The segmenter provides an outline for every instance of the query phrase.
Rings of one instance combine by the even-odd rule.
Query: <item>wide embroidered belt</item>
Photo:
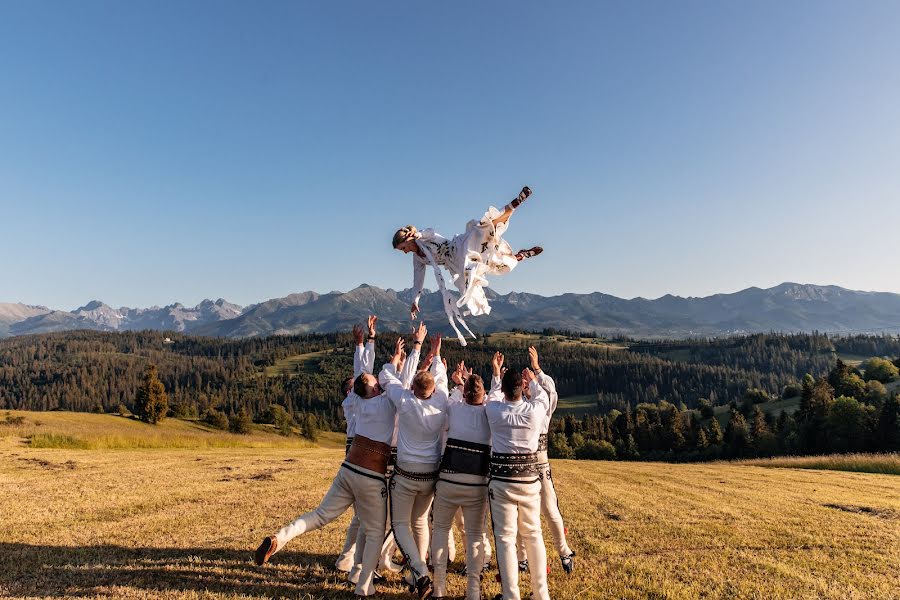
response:
[[[540,473],[541,464],[536,453],[512,454],[504,454],[492,453],[490,460],[490,473],[491,477],[523,477]]]
[[[540,434],[538,442],[538,452],[544,451],[545,453],[548,449],[548,434]]]
[[[346,461],[351,464],[383,474],[386,473],[388,463],[391,453],[391,447],[387,444],[375,441],[360,435],[356,435],[353,440],[346,457]]]
[[[394,474],[399,475],[411,480],[418,481],[431,481],[436,480],[439,474],[439,471],[429,472],[413,472],[404,470],[395,465],[394,468]]]
[[[348,436],[346,440],[345,454],[349,453],[351,447],[353,442],[354,437],[352,436]]]
[[[457,473],[484,476],[488,475],[490,464],[490,446],[462,440],[450,438],[447,443],[440,467],[441,472],[450,473]]]

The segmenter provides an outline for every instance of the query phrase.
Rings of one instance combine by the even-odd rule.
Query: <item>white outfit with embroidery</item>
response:
[[[465,323],[463,317],[470,314],[476,316],[489,314],[491,310],[483,289],[489,285],[488,277],[506,274],[514,268],[518,262],[512,248],[502,237],[509,223],[493,224],[493,220],[501,216],[502,212],[491,206],[481,219],[468,221],[465,232],[449,240],[431,229],[425,229],[415,241],[425,257],[413,254],[415,301],[417,305],[424,288],[426,267],[433,267],[448,319],[462,345],[466,345],[465,337],[457,327],[457,321],[470,336],[475,337]],[[446,287],[440,267],[447,269],[461,297],[457,298]]]

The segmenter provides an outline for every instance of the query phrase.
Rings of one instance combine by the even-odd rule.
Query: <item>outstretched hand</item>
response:
[[[428,371],[430,369],[435,357],[434,353],[429,353],[426,357],[421,363],[418,369],[418,372]]]
[[[452,373],[451,378],[454,384],[459,385],[464,385],[465,381],[465,367],[464,362],[460,362]]]
[[[532,370],[528,368],[524,368],[522,374],[523,382],[527,387],[531,382],[536,380],[536,376]]]
[[[423,320],[415,331],[415,340],[419,343],[423,343],[427,336],[427,327]]]
[[[398,337],[397,341],[396,341],[393,355],[391,361],[395,368],[399,370],[401,362],[405,359],[405,343],[402,337]]]
[[[441,352],[442,337],[440,333],[439,333],[434,336],[432,336],[431,351],[435,356],[440,356]]]
[[[415,320],[420,310],[418,304],[415,302],[411,304],[410,309],[411,320]]]
[[[376,335],[376,325],[378,317],[374,315],[368,317],[367,325],[368,327],[368,336],[374,338]]]
[[[537,350],[533,345],[528,348],[529,359],[530,357],[530,367],[532,371],[537,372],[541,371],[539,363],[539,359]]]
[[[492,364],[493,373],[494,377],[500,377],[502,374],[502,368],[504,363],[505,357],[501,352],[497,351],[493,356],[491,364]]]
[[[364,340],[364,335],[363,330],[361,326],[356,323],[353,327],[352,332],[356,345],[362,345]]]

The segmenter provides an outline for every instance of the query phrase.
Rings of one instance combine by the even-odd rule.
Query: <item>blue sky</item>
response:
[[[515,246],[543,245],[547,252],[494,284],[495,290],[545,293],[604,291],[621,296],[700,295],[793,281],[900,292],[900,109],[900,3],[894,2],[338,2],[33,2],[8,0],[0,6],[0,299],[71,309],[95,297],[115,306],[196,302],[220,296],[243,304],[304,290],[346,290],[362,282],[403,289],[411,284],[410,259],[389,248],[393,229],[408,222],[452,235],[491,204],[502,205],[527,183],[536,193],[514,218],[506,238]]]

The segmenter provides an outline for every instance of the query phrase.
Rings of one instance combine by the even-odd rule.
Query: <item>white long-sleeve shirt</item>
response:
[[[346,433],[347,437],[353,437],[356,431],[357,413],[357,405],[361,398],[351,390],[343,401],[341,405],[347,426],[346,429]]]
[[[548,395],[549,403],[547,414],[547,418],[544,425],[542,433],[547,435],[551,423],[552,417],[557,407],[559,399],[554,379],[542,371],[537,376],[537,380],[540,385]]]
[[[356,426],[355,435],[359,435],[378,442],[392,445],[394,436],[396,420],[396,408],[385,393],[371,398],[366,399],[357,396],[356,407]]]
[[[447,374],[440,358],[436,356],[431,368],[435,383],[435,390],[431,398],[424,400],[417,398],[411,390],[404,388],[393,365],[389,363],[384,366],[379,377],[382,387],[397,411],[398,423],[397,447],[398,451],[398,463],[437,463],[441,456],[441,434],[444,428],[448,401]]]
[[[504,401],[500,402],[489,402],[486,406],[486,413],[491,432],[492,451],[501,454],[523,454],[537,452],[539,437],[544,430],[544,425],[549,407],[549,399],[547,394],[535,379],[530,385],[531,400],[523,398],[515,402]]]
[[[364,345],[358,344],[354,353],[353,375],[354,379],[364,372],[372,374],[374,369],[375,349],[374,341],[370,340]],[[357,416],[357,405],[360,397],[351,391],[342,402],[341,406],[347,426],[347,436],[351,437],[355,436]]]
[[[446,428],[446,437],[475,443],[489,445],[491,438],[491,434],[485,409],[486,404],[476,405],[470,405],[465,402],[460,387],[454,389],[447,407]]]
[[[375,355],[375,345],[374,341],[370,340],[365,345],[358,344],[354,353],[353,377],[355,378],[364,372],[373,375]]]

